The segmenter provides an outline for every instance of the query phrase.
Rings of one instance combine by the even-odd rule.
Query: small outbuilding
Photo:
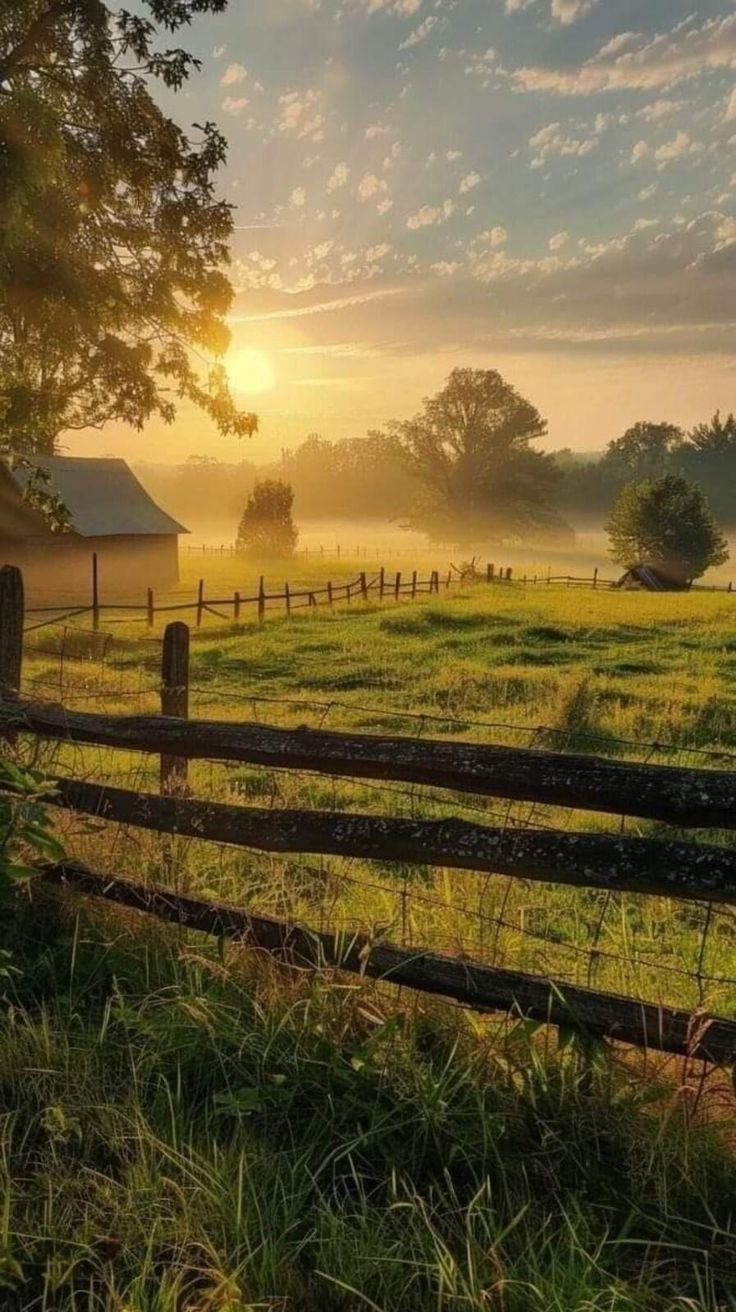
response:
[[[690,586],[688,581],[667,572],[660,568],[649,565],[638,565],[628,569],[625,573],[617,582],[615,586],[625,590],[642,590],[657,592],[688,591]]]
[[[48,490],[58,495],[71,517],[71,531],[52,534],[41,515],[25,505],[22,493],[29,474],[21,469],[12,472],[0,464],[0,562],[21,566],[29,592],[36,596],[89,600],[93,554],[97,556],[101,595],[140,599],[148,588],[167,588],[179,581],[178,537],[189,531],[154,502],[123,459],[52,456],[33,460],[48,476]]]

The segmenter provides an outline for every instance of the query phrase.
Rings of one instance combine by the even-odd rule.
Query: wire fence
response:
[[[186,838],[156,835],[132,825],[79,815],[66,812],[58,823],[69,850],[109,872],[166,880],[176,890],[203,894],[319,928],[390,937],[401,945],[447,952],[588,987],[615,989],[635,998],[733,1013],[736,1002],[736,912],[724,903],[645,896],[609,890],[565,888],[510,876],[324,856],[295,857]],[[623,815],[591,816],[573,808],[456,793],[422,785],[344,777],[302,769],[227,765],[204,759],[189,771],[192,796],[279,809],[301,807],[429,819],[456,817],[498,826],[512,838],[516,831],[625,833],[662,837],[662,826]],[[190,714],[305,728],[384,732],[387,721],[413,739],[453,737],[476,743],[500,743],[704,768],[733,767],[736,753],[660,741],[643,741],[552,725],[472,718],[458,711],[415,711],[358,698],[279,697],[215,687],[204,677],[190,681]],[[62,629],[57,641],[34,642],[23,689],[34,698],[137,715],[159,710],[161,639],[128,639],[109,633]],[[53,775],[141,792],[158,790],[157,758],[64,740],[50,743],[24,737],[19,749],[26,763]],[[725,847],[733,846],[734,835],[724,832],[717,837]]]

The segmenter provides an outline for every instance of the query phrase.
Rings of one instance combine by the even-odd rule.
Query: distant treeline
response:
[[[257,480],[268,477],[285,480],[293,487],[295,521],[327,518],[399,520],[410,514],[417,495],[417,482],[408,470],[398,441],[390,434],[372,433],[364,437],[331,442],[314,433],[293,450],[282,451],[281,459],[263,467],[246,460],[233,464],[195,455],[182,465],[169,466],[140,463],[137,470],[151,494],[186,523],[214,517],[232,522],[233,538],[246,501]],[[716,416],[687,433],[673,424],[642,421],[610,443],[602,454],[580,454],[564,449],[553,453],[559,473],[550,497],[551,505],[572,522],[606,518],[622,485],[675,471],[701,484],[721,525],[736,525],[736,418]]]

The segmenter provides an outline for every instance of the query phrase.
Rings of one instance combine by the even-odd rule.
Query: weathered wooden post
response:
[[[197,628],[201,627],[203,618],[204,608],[204,580],[200,579],[198,583],[198,592],[197,601],[196,620]]]
[[[18,566],[4,565],[0,570],[0,698],[14,698],[20,693],[22,666],[24,610],[24,588],[22,574]]]
[[[445,585],[445,591],[449,590],[451,584],[452,578],[452,571],[448,569]]]
[[[593,588],[595,589],[597,588],[598,574],[598,568],[596,567],[593,574]]]
[[[234,608],[234,621],[238,622],[240,618],[241,608],[241,595],[239,591],[235,591],[233,604]]]
[[[487,581],[489,584],[493,582],[494,578],[495,568],[493,563],[489,562],[487,565]]]
[[[167,624],[164,635],[162,660],[161,715],[181,718],[189,718],[189,663],[190,641],[189,628],[185,623],[179,621]],[[160,786],[162,794],[169,795],[183,792],[186,786],[188,765],[187,758],[161,755]]]
[[[397,571],[395,579],[394,593],[395,599],[398,601],[400,595],[401,585],[401,572]]]
[[[364,601],[367,601],[368,597],[367,584],[367,580],[365,571],[360,572],[360,588],[361,596]]]
[[[147,588],[147,622],[149,629],[154,626],[155,613],[154,604],[154,594],[152,588]]]
[[[327,581],[327,592],[328,604],[332,609],[333,605],[333,585],[331,581]]]
[[[98,558],[97,553],[93,553],[92,558],[92,605],[93,629],[98,631],[100,618],[99,586]]]
[[[511,581],[512,577],[512,567],[507,567],[506,572],[506,577],[507,581]]]
[[[385,568],[382,566],[379,573],[379,598],[382,603],[384,598],[385,586]]]
[[[263,622],[265,617],[266,599],[264,577],[262,574],[259,581],[258,602],[258,618],[259,622]]]
[[[290,586],[287,580],[284,586],[285,608],[287,617],[291,615],[291,601]]]
[[[412,582],[411,593],[412,599],[416,599],[417,591],[417,570],[414,570],[412,574]]]

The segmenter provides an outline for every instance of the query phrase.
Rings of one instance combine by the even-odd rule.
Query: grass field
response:
[[[697,1066],[616,1052],[592,1054],[529,1024],[514,1027],[379,986],[288,974],[249,954],[144,925],[129,915],[36,894],[4,916],[0,1085],[0,1285],[2,1308],[97,1312],[357,1312],[361,1309],[526,1312],[639,1312],[672,1309],[713,1312],[736,1308],[736,1165],[733,1154],[733,1106],[725,1078],[704,1080]],[[729,766],[736,751],[736,598],[713,595],[664,596],[478,585],[444,598],[343,608],[234,626],[211,617],[193,642],[191,715],[572,748],[630,759]],[[171,883],[319,926],[345,926],[667,1002],[735,1013],[736,923],[730,913],[664,899],[599,894],[447,871],[242,852],[66,817],[59,827],[68,849],[103,869]],[[202,763],[190,770],[196,795],[291,805],[619,830],[620,820],[401,787]],[[123,624],[99,635],[44,629],[29,637],[24,688],[72,706],[128,712],[155,708],[161,633]],[[155,790],[157,763],[123,754],[63,746],[43,750],[44,767]],[[190,596],[197,573],[205,572],[209,596],[248,586],[229,558],[189,559],[180,594]],[[289,572],[295,585],[339,577],[337,564],[308,561]],[[658,835],[662,827],[628,820],[626,832]]]

